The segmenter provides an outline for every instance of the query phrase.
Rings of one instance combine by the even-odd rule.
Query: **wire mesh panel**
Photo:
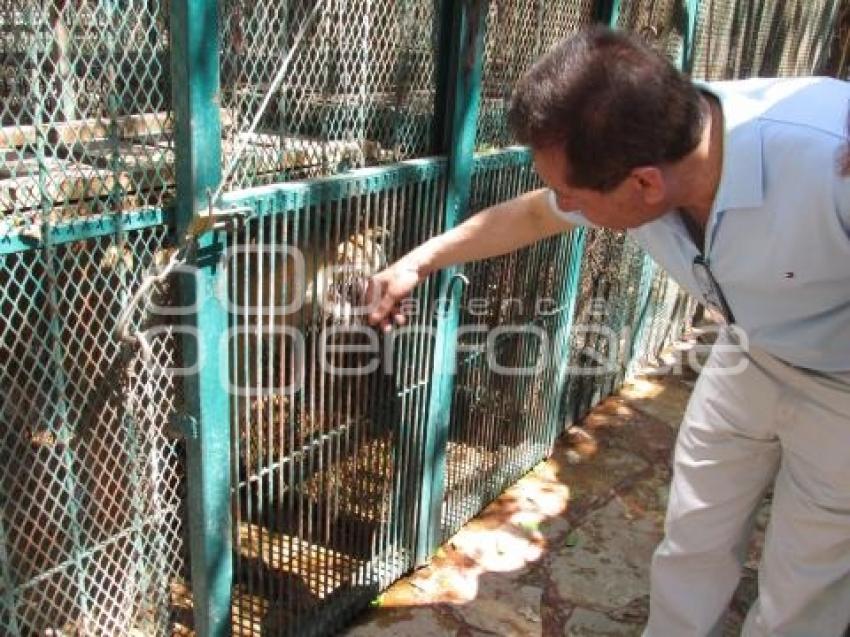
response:
[[[0,120],[0,237],[14,228],[54,220],[69,219],[163,203],[174,182],[170,106],[167,16],[164,3],[159,0],[124,0],[116,3],[91,0],[34,2],[30,0],[15,0],[0,4]]]
[[[111,236],[0,256],[0,459],[0,634],[20,637],[34,635],[165,635],[177,628],[171,588],[180,586],[185,567],[181,480],[183,475],[181,447],[169,436],[168,417],[179,399],[170,370],[180,366],[171,326],[150,321],[145,327],[158,327],[149,360],[119,345],[114,334],[120,308],[148,268],[165,258],[165,228],[155,227],[126,233],[118,240]],[[157,301],[166,305],[168,295]]]
[[[638,35],[654,48],[663,53],[672,61],[679,63],[682,59],[686,28],[686,9],[684,0],[634,0],[627,2],[622,2],[617,22],[618,28],[630,31]]]
[[[737,0],[704,0],[700,5],[696,38],[696,45],[692,75],[699,78],[711,80],[737,78],[736,67],[740,49],[742,32],[741,13]],[[745,48],[753,49],[751,45]],[[748,39],[752,40],[751,33]]]
[[[819,74],[830,75],[846,80],[850,75],[850,2],[846,0],[838,0],[835,9],[835,15],[831,32],[828,37],[829,46],[828,53],[815,71]]]
[[[426,155],[430,150],[434,114],[435,74],[439,0],[326,0],[318,5],[311,0],[259,4],[246,0],[222,0],[222,101],[234,118],[225,132],[223,159],[227,163],[238,145],[246,144],[243,158],[230,183],[236,188],[300,177],[326,175],[342,170]],[[268,109],[259,108],[288,52],[293,54],[281,86],[273,92]],[[303,40],[295,42],[296,34],[304,24],[308,25]],[[257,133],[248,133],[251,122],[260,115]]]
[[[589,230],[584,251],[573,327],[570,339],[570,365],[563,405],[566,423],[572,423],[582,416],[597,402],[617,389],[623,378],[623,367],[629,353],[628,344],[637,310],[641,281],[642,252],[621,233],[599,230]]]
[[[485,39],[481,101],[478,119],[477,146],[479,150],[507,146],[512,142],[506,124],[506,114],[510,97],[514,87],[523,74],[539,56],[545,53],[561,39],[592,22],[595,2],[591,0],[576,0],[568,2],[551,2],[544,0],[517,0],[512,2],[494,1],[489,3]]]
[[[651,261],[644,264],[645,277],[649,282],[640,298],[640,310],[634,325],[631,348],[630,366],[633,371],[647,365],[658,364],[661,352],[681,338],[688,327],[696,305],[695,301],[688,295],[662,270]]]
[[[569,374],[563,400],[567,423],[576,422],[600,401],[618,390],[629,375],[649,364],[657,363],[662,350],[672,344],[683,335],[695,308],[694,301],[671,279],[626,234],[592,229],[588,234],[583,259],[575,319],[571,334]]]
[[[630,369],[657,356],[662,348],[681,335],[689,307],[687,298],[624,233],[589,229],[583,252],[576,251],[577,233],[548,239],[511,255],[468,265],[465,271],[471,281],[462,304],[458,343],[458,365],[446,457],[447,469],[441,536],[447,539],[515,480],[547,456],[556,437],[600,400],[618,390]],[[477,157],[472,188],[472,211],[496,204],[540,186],[527,150],[512,149]],[[568,281],[578,267],[582,267],[577,289],[572,290]],[[559,385],[558,369],[567,363],[565,385]]]
[[[571,300],[566,282],[577,261],[572,236],[554,237],[514,254],[469,265],[465,272],[470,281],[461,306],[461,324],[458,335],[458,364],[446,457],[447,470],[442,519],[443,540],[447,538],[533,465],[546,456],[558,432],[557,416],[560,404],[557,374],[569,335],[565,330],[570,317]],[[476,210],[510,199],[539,185],[528,151],[515,149],[478,157],[473,176],[471,209]]]
[[[815,73],[825,62],[829,54],[835,3],[828,0],[788,0],[781,2],[769,0],[746,1],[734,0],[702,0],[696,43],[696,54],[693,72],[695,76],[712,80],[735,78],[809,75]]]
[[[419,287],[409,307],[412,323],[386,337],[366,325],[356,310],[365,278],[439,231],[444,220],[445,163],[423,159],[376,171],[370,176],[353,176],[296,185],[232,239],[228,270],[232,307],[233,455],[235,570],[234,634],[325,634],[413,566],[425,420],[429,403],[436,292],[433,279]]]

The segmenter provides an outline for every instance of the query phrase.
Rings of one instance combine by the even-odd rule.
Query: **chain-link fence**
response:
[[[677,64],[682,64],[687,28],[687,12],[684,0],[634,0],[630,2],[622,2],[617,22],[617,27],[637,34],[657,50],[663,53]]]
[[[710,80],[738,78],[811,75],[825,68],[832,44],[830,31],[836,17],[836,3],[830,0],[790,0],[779,2],[768,0],[745,1],[731,0],[704,0],[701,5],[696,40],[696,53],[693,70],[694,76]]]
[[[534,61],[564,37],[593,22],[595,6],[594,0],[579,0],[572,2],[548,2],[541,0],[490,1],[486,21],[486,34],[483,67],[483,85],[479,112],[476,145],[480,151],[509,145],[512,140],[506,125],[506,114],[513,87]]]
[[[0,5],[0,69],[0,120],[0,237],[18,227],[79,218],[103,213],[163,205],[174,184],[170,80],[166,5],[158,0],[125,0],[121,2],[59,1],[36,2],[21,0]]]
[[[222,0],[222,103],[232,116],[232,126],[225,131],[222,156],[226,164],[238,145],[246,146],[230,185],[235,187],[274,182],[301,177],[327,175],[347,169],[389,163],[430,153],[432,145],[440,0],[326,0],[319,4],[306,0],[282,3],[258,3],[245,0]],[[264,112],[259,109],[283,60],[291,50],[293,54],[284,80],[272,94],[272,100]],[[293,37],[305,23],[308,27],[300,44],[293,49]],[[259,116],[259,129],[249,132],[250,123]]]
[[[106,236],[0,257],[0,346],[4,355],[0,373],[0,583],[0,633],[7,635],[78,635],[169,634],[176,620],[172,610],[172,589],[185,581],[184,475],[181,448],[168,430],[168,417],[180,396],[167,370],[180,366],[171,326],[160,324],[148,362],[116,340],[116,322],[129,292],[138,285],[143,272],[167,255],[164,228],[153,227],[125,234],[119,242]]]
[[[183,512],[185,491],[182,448],[168,427],[168,415],[178,407],[179,391],[167,369],[178,366],[179,354],[170,324],[149,324],[158,335],[146,360],[118,340],[115,326],[124,305],[147,271],[168,259],[168,240],[161,210],[174,186],[167,6],[155,0],[112,2],[33,2],[22,0],[0,4],[0,281],[0,633],[6,635],[80,635],[169,634],[179,622],[172,603],[173,590],[187,586],[186,530]],[[141,327],[141,313],[130,321]],[[113,214],[133,210],[131,217]]]

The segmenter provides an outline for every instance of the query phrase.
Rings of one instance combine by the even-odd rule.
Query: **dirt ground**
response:
[[[354,626],[344,633],[347,637],[432,636],[640,636],[648,612],[648,578],[651,555],[661,537],[675,435],[695,379],[692,375],[646,376],[627,385],[619,394],[603,402],[558,443],[555,453],[500,497],[442,547],[431,564],[400,581],[379,598]],[[759,516],[748,563],[728,614],[726,635],[737,635],[743,618],[756,592],[756,569],[767,518],[766,502]]]

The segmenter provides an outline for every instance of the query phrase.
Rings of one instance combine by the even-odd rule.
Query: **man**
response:
[[[370,321],[387,329],[405,320],[398,305],[427,274],[446,266],[506,253],[581,224],[626,230],[685,288],[728,320],[743,337],[725,328],[696,387],[679,433],[665,531],[652,563],[648,637],[682,637],[718,634],[726,608],[737,585],[754,513],[766,490],[773,486],[772,510],[759,575],[759,598],[748,613],[744,635],[840,637],[850,622],[850,180],[841,173],[850,85],[831,79],[763,80],[693,85],[666,61],[628,36],[596,27],[566,40],[536,63],[516,87],[509,118],[517,138],[532,147],[536,169],[547,187],[488,209],[419,247],[372,279]],[[749,341],[749,352],[734,344]]]

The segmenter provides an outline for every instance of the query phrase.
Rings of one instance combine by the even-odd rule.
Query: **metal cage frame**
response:
[[[39,3],[17,0],[1,6],[0,151],[0,632],[11,635],[326,634],[339,628],[397,578],[427,560],[452,533],[549,452],[557,436],[683,332],[694,304],[638,247],[614,233],[583,229],[508,256],[438,273],[419,289],[417,328],[381,349],[397,371],[372,371],[355,380],[327,380],[316,368],[316,327],[336,321],[315,304],[291,320],[306,328],[305,385],[291,394],[264,385],[294,369],[294,346],[277,334],[288,325],[272,312],[289,285],[288,245],[307,252],[308,284],[353,285],[324,267],[346,263],[367,274],[427,238],[460,223],[468,214],[538,186],[529,149],[511,147],[504,119],[512,85],[537,57],[578,26],[598,22],[634,31],[694,75],[711,79],[763,72],[806,73],[833,65],[847,42],[820,42],[846,22],[828,2],[793,1],[794,19],[742,0],[572,0],[568,1],[324,0],[313,24],[307,0],[249,5],[242,0],[94,0]],[[537,360],[531,333],[552,340],[553,352],[533,375],[500,379],[484,365],[489,354],[521,367]],[[569,371],[595,353],[615,356],[616,368],[588,378]],[[272,91],[272,107],[261,112],[261,101],[290,49],[291,76]],[[491,354],[474,329],[508,324],[519,329],[494,341]],[[229,397],[221,376],[232,384],[264,389],[259,398]],[[581,325],[600,325],[629,337],[612,344]],[[476,313],[463,304],[470,294],[496,302]],[[358,350],[336,350],[334,360],[358,359]],[[294,31],[303,22],[306,47],[298,50]],[[223,339],[234,326],[243,328],[244,340]],[[222,169],[238,152],[244,153],[232,174]],[[500,305],[509,294],[523,303]]]

